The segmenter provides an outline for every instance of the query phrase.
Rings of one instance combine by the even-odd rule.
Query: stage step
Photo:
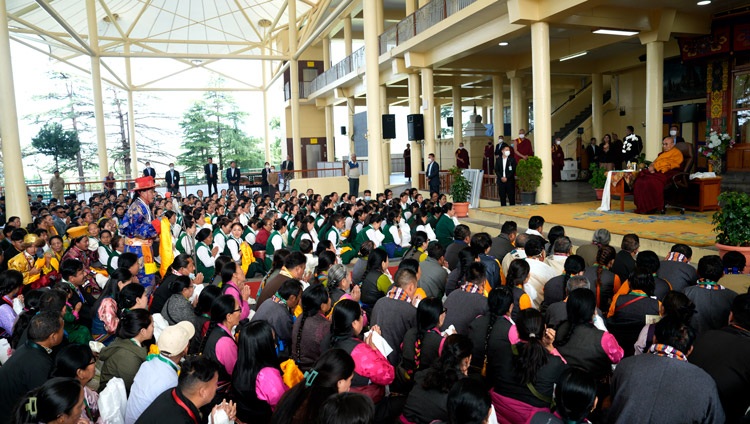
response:
[[[515,221],[519,232],[527,231],[528,221],[518,217],[474,209],[469,209],[469,218],[459,218],[460,222],[467,225],[473,233],[480,232],[486,232],[495,238],[500,232],[500,228],[505,221]],[[579,246],[590,243],[595,231],[571,226],[565,226],[566,235],[570,237],[575,249]],[[653,251],[662,258],[667,256],[673,244],[640,236],[640,251],[649,250]],[[691,246],[693,253],[692,264],[696,265],[699,259],[704,256],[718,254],[718,250],[714,246],[704,247]],[[618,250],[622,242],[622,234],[612,233],[611,245]],[[561,225],[554,222],[554,217],[545,217],[546,222],[544,228],[545,232],[555,225]]]

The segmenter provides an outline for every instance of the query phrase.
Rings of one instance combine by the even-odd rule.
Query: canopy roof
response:
[[[225,88],[235,90],[262,90],[270,78],[290,56],[288,49],[289,1],[296,1],[296,22],[302,42],[342,0],[39,0],[6,0],[12,39],[89,73],[91,56],[101,56],[103,78],[109,83],[124,89],[143,90],[204,89],[212,71],[225,79]],[[267,67],[266,82],[263,76],[263,62]]]

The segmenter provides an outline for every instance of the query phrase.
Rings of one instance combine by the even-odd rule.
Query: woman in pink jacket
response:
[[[394,368],[388,361],[376,348],[372,340],[373,334],[365,338],[364,342],[357,338],[363,328],[363,314],[358,302],[343,298],[336,306],[332,315],[330,347],[342,349],[351,355],[355,363],[354,377],[351,386],[351,391],[367,395],[376,403],[383,399],[385,392],[385,386],[393,382],[395,374]],[[372,331],[380,334],[379,326],[373,326]]]

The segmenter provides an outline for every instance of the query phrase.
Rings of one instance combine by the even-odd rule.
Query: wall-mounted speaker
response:
[[[396,139],[395,118],[395,114],[383,114],[382,117],[382,125],[383,139]]]
[[[449,127],[453,127],[454,125],[454,118],[452,117],[447,117],[447,126]]]
[[[407,115],[408,135],[408,140],[411,141],[424,140],[424,129],[423,114],[411,114]]]
[[[341,126],[340,129],[341,135],[346,135],[346,126]]]

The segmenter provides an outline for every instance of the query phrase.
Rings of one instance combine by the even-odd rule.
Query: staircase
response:
[[[750,193],[750,172],[733,171],[722,174],[721,190],[722,192],[729,191],[734,191]]]
[[[577,128],[592,115],[592,105],[590,104],[583,109],[583,110],[570,120],[562,127],[554,133],[554,138],[560,137],[561,139],[565,137],[572,132]],[[602,104],[607,103],[611,98],[611,91],[604,92]]]

